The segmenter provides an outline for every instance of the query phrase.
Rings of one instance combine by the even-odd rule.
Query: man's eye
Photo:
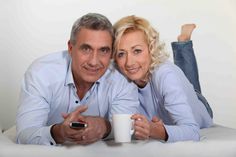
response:
[[[105,54],[110,53],[110,48],[101,48],[100,51],[101,53]]]
[[[83,47],[82,50],[84,52],[90,52],[92,50],[88,47]]]
[[[84,53],[90,53],[92,50],[92,48],[88,45],[85,44],[80,46],[80,50]]]

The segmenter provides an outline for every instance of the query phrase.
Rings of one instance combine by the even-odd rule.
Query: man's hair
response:
[[[76,37],[78,32],[83,28],[94,30],[98,30],[107,31],[109,32],[112,38],[112,42],[114,39],[114,35],[113,28],[111,23],[108,19],[108,18],[103,15],[96,13],[89,13],[76,20],[72,27],[70,38],[70,42],[73,44],[77,43],[76,42]]]

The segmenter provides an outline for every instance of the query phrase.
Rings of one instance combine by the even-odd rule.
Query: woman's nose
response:
[[[132,56],[128,54],[126,57],[126,66],[128,67],[133,65],[135,61],[134,60],[133,56]]]

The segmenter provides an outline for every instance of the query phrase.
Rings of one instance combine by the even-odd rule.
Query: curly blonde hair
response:
[[[115,35],[115,39],[113,45],[113,58],[115,61],[115,56],[117,52],[117,49],[119,45],[121,37],[125,34],[129,32],[139,30],[144,32],[146,40],[148,44],[148,48],[151,55],[151,63],[149,68],[148,75],[151,74],[155,67],[162,63],[166,61],[166,60],[169,56],[167,52],[165,50],[165,44],[160,42],[159,39],[159,34],[151,25],[146,19],[132,15],[131,16],[127,16],[122,18],[113,25]]]

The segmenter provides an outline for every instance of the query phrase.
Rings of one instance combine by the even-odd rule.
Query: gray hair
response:
[[[70,42],[73,44],[77,43],[76,42],[76,36],[79,31],[83,28],[95,30],[99,30],[108,31],[110,34],[112,38],[112,41],[114,41],[114,33],[113,28],[111,23],[108,19],[108,18],[103,15],[96,13],[89,13],[76,20],[72,27],[70,38]]]

